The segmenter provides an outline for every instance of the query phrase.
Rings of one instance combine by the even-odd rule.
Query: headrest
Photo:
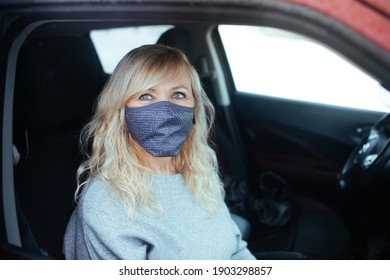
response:
[[[187,56],[190,62],[192,63],[193,56],[192,49],[193,44],[192,43],[192,37],[189,31],[185,29],[176,27],[175,27],[168,30],[161,35],[157,42],[159,44],[161,44],[177,48],[184,52]]]
[[[17,126],[21,126],[27,130],[42,130],[51,129],[56,126],[77,126],[90,115],[94,100],[98,90],[98,59],[94,48],[90,40],[82,37],[64,36],[40,38],[29,42],[22,47],[18,59],[17,72],[15,89],[14,118]]]

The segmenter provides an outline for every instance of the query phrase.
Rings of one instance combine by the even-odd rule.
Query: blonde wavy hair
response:
[[[149,188],[152,173],[140,155],[140,147],[126,130],[124,109],[126,103],[133,95],[167,82],[184,73],[190,76],[192,89],[195,100],[195,122],[185,143],[178,156],[173,159],[176,171],[182,174],[193,196],[201,207],[212,213],[223,197],[223,186],[218,174],[218,166],[215,152],[208,144],[210,131],[214,120],[214,109],[202,87],[197,73],[184,54],[178,49],[161,45],[145,45],[131,51],[122,58],[99,96],[95,112],[90,122],[83,128],[80,139],[82,151],[87,157],[78,168],[77,175],[78,186],[75,194],[76,200],[81,193],[82,188],[94,178],[98,177],[109,185],[115,192],[124,205],[130,220],[134,220],[141,209],[159,208]]]

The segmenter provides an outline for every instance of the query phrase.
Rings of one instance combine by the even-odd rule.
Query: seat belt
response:
[[[22,247],[40,255],[48,257],[48,253],[44,249],[40,248],[32,231],[28,221],[24,213],[20,204],[19,196],[17,190],[15,190],[15,200],[17,211],[17,215],[20,234],[22,245]],[[18,164],[20,159],[20,155],[15,145],[13,145],[13,155],[14,167]]]

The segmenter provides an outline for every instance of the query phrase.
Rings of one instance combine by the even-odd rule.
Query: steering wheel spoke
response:
[[[375,177],[388,161],[390,157],[390,135],[389,131],[390,125],[390,114],[385,114],[370,130],[369,134],[363,138],[350,155],[343,167],[339,179],[339,186],[343,189],[354,189],[362,187],[374,177]]]

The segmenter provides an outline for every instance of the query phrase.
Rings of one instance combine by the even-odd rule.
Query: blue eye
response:
[[[152,100],[152,96],[149,94],[143,94],[137,99],[147,101]]]
[[[186,97],[186,94],[185,94],[181,92],[175,92],[172,96],[173,99],[182,99]]]

